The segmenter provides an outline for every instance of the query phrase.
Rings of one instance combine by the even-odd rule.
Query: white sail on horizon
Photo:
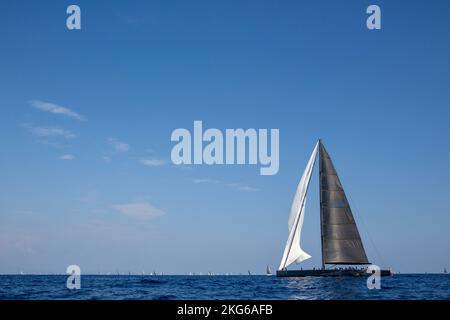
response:
[[[301,231],[303,224],[305,207],[308,188],[318,150],[319,142],[317,142],[301,178],[294,197],[288,222],[288,227],[289,235],[281,262],[278,270],[282,270],[286,268],[294,262],[299,263],[310,258],[310,255],[302,250],[300,245]]]
[[[266,271],[266,275],[272,275],[272,271],[271,270],[270,265],[267,265]]]

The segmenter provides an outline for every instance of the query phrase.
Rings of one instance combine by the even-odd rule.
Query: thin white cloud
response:
[[[213,184],[219,184],[220,182],[219,180],[211,179],[192,179],[193,183],[200,184],[204,184],[208,183]]]
[[[122,142],[114,138],[110,137],[106,139],[108,144],[114,148],[116,152],[125,152],[129,150],[130,148],[129,144]]]
[[[248,192],[256,192],[260,190],[258,189],[253,187],[247,186],[238,186],[237,189],[241,191]]]
[[[61,156],[60,159],[63,160],[67,160],[69,161],[74,159],[75,157],[71,154],[65,154]]]
[[[48,139],[38,139],[37,142],[43,145],[44,145],[56,148],[61,148],[64,146],[61,144],[53,141],[49,141]]]
[[[77,120],[82,121],[86,120],[86,118],[78,113],[67,108],[53,103],[36,100],[31,100],[33,101],[30,101],[31,106],[39,110],[50,113],[58,115],[63,115],[71,118]]]
[[[150,166],[152,167],[157,166],[161,166],[166,164],[167,163],[163,160],[157,159],[142,159],[141,158],[140,163],[146,166]]]
[[[56,127],[36,127],[26,126],[28,125],[24,126],[34,135],[40,137],[63,137],[67,139],[71,139],[76,138],[76,135],[71,132],[71,131]]]
[[[165,213],[164,211],[155,207],[147,202],[137,202],[133,203],[119,204],[111,206],[114,209],[125,215],[133,218],[142,219],[150,219],[158,217],[164,215]]]
[[[224,183],[220,180],[212,179],[204,178],[206,179],[193,179],[192,182],[196,184],[217,184],[223,185],[227,187],[232,188],[239,191],[248,192],[252,192],[261,191],[258,189],[250,186],[242,185],[238,183]]]
[[[112,159],[108,156],[103,156],[102,159],[104,162],[109,163],[111,160]]]

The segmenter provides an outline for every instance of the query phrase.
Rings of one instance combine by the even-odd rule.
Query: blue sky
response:
[[[83,272],[149,272],[155,270],[168,273],[207,272],[263,272],[266,265],[278,266],[287,236],[287,220],[295,188],[316,140],[322,138],[337,168],[355,214],[370,261],[403,272],[439,272],[450,267],[450,185],[450,124],[450,4],[446,1],[108,1],[4,1],[0,13],[0,272],[64,272],[69,264],[79,264]],[[259,176],[259,166],[211,166],[175,167],[170,162],[171,132],[178,127],[192,129],[194,120],[202,120],[205,128],[280,128],[280,172],[273,176]],[[314,257],[303,267],[320,266],[318,183],[316,171],[311,185],[301,246]],[[65,25],[67,5],[77,3],[82,10],[82,31],[68,31]],[[382,9],[382,31],[369,31],[365,25],[367,5],[377,3]],[[64,108],[57,113],[47,112],[56,105]]]

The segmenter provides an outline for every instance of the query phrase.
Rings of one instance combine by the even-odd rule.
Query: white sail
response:
[[[269,265],[267,265],[266,274],[267,275],[272,275],[272,273],[271,269]]]
[[[286,268],[294,262],[299,263],[310,258],[310,255],[302,250],[300,244],[301,231],[303,224],[307,192],[316,157],[319,143],[317,143],[311,155],[298,186],[292,205],[288,223],[288,227],[289,235],[281,262],[278,270],[282,270]]]

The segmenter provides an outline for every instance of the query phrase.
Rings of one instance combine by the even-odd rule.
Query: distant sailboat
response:
[[[266,271],[266,275],[272,275],[272,272],[269,265],[267,265]]]
[[[444,268],[444,272],[442,273],[447,274],[447,270],[448,269]]]
[[[250,275],[251,277],[252,274],[250,270],[248,270],[248,275]]]
[[[320,139],[315,146],[299,183],[292,205],[288,223],[289,234],[281,262],[276,275],[282,277],[321,276],[368,275],[366,266],[370,264],[368,260],[348,201],[336,171],[329,155]],[[287,267],[294,263],[300,263],[312,257],[300,247],[301,234],[304,218],[307,193],[317,155],[319,153],[320,214],[321,228],[322,268],[310,270],[287,270]],[[352,265],[352,267],[333,269],[327,269],[326,265]],[[390,270],[382,270],[381,275],[391,275]],[[355,265],[364,266],[356,269]]]

